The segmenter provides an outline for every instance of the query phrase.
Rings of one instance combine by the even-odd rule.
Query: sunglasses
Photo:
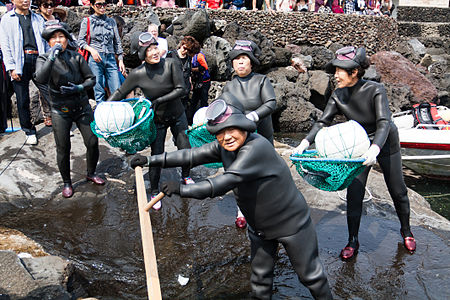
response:
[[[236,40],[233,49],[236,50],[241,50],[248,51],[252,52],[253,50],[252,44],[251,41],[245,40]]]
[[[41,5],[43,6],[41,7],[48,8],[52,8],[56,6],[57,5],[55,5],[52,3],[45,3]]]
[[[102,2],[98,3],[93,4],[98,8],[104,8],[108,5],[107,4],[106,2]]]
[[[230,107],[228,106],[224,100],[220,99],[218,99],[209,105],[206,111],[205,116],[208,123],[208,124],[212,125],[219,124],[224,122],[232,115],[232,111]]]
[[[353,46],[349,46],[340,49],[336,51],[336,58],[339,60],[352,60],[356,55],[356,50]]]
[[[139,35],[139,46],[143,47],[148,46],[152,44],[158,45],[156,44],[158,44],[156,40],[152,34],[148,32],[144,32]]]

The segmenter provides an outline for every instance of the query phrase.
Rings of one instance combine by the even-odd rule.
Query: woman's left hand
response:
[[[121,74],[125,76],[127,75],[125,66],[123,62],[123,60],[119,60],[118,64],[120,72],[123,73]]]

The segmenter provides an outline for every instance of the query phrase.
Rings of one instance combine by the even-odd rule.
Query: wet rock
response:
[[[418,72],[414,65],[400,54],[395,52],[382,51],[375,54],[371,57],[371,61],[375,66],[376,70],[380,73],[382,82],[387,83],[406,86],[411,90],[414,96],[411,104],[426,101],[432,101],[437,95],[437,90],[428,79]],[[399,99],[391,98],[391,101],[396,101]]]
[[[13,251],[0,251],[0,287],[1,295],[8,295],[10,300],[27,298],[34,299],[71,299],[71,295],[67,290],[67,282],[73,271],[71,263],[57,256],[48,256],[33,258],[19,258]]]
[[[332,91],[332,87],[330,83],[330,76],[326,72],[322,71],[309,71],[310,79],[309,78],[311,94],[310,102],[314,104],[318,109],[323,110],[327,103]]]
[[[415,53],[421,57],[426,54],[426,49],[424,45],[416,38],[415,38],[408,40],[408,44],[412,47]]]
[[[100,140],[101,156],[98,172],[108,180],[106,186],[98,187],[84,182],[84,148],[80,134],[76,133],[72,139],[73,177],[76,185],[74,196],[69,199],[61,198],[59,180],[49,176],[47,169],[56,166],[54,154],[45,149],[55,147],[53,141],[42,142],[29,152],[21,152],[12,167],[24,166],[33,174],[46,177],[54,191],[47,194],[44,202],[32,196],[24,188],[19,196],[2,187],[2,196],[6,192],[11,196],[0,198],[0,204],[22,202],[22,207],[12,206],[8,213],[0,209],[0,225],[18,229],[38,242],[48,251],[72,262],[79,280],[78,291],[87,291],[71,297],[93,297],[109,299],[141,299],[146,297],[145,276],[134,183],[134,173],[127,164],[130,157]],[[450,222],[430,210],[428,204],[421,196],[410,190],[412,229],[418,241],[418,249],[414,255],[408,254],[402,244],[395,210],[380,173],[372,171],[367,182],[373,198],[365,203],[360,235],[361,249],[356,259],[348,263],[341,261],[338,256],[347,239],[347,227],[345,219],[345,193],[320,191],[304,182],[292,167],[291,171],[298,187],[311,207],[312,215],[318,235],[320,256],[327,271],[335,299],[348,299],[356,295],[369,299],[387,298],[410,294],[425,298],[430,295],[438,299],[445,297],[450,275],[447,256],[450,227]],[[231,299],[245,299],[250,289],[248,279],[250,251],[246,231],[237,229],[234,224],[236,205],[233,195],[229,193],[221,197],[202,200],[173,197],[164,197],[162,210],[150,212],[161,286],[164,299],[226,298]],[[280,248],[275,271],[274,298],[289,299],[310,297],[309,292],[298,282],[284,250]],[[270,72],[273,82],[305,94],[309,92],[307,73],[299,74],[294,70],[275,70]],[[4,166],[19,147],[23,135],[16,133],[0,137],[1,144],[15,145],[15,149],[0,148],[0,169]],[[223,171],[198,166],[191,172],[194,180],[199,181],[208,176],[215,176]],[[21,283],[35,284],[30,275],[20,265],[12,270]],[[180,180],[180,169],[163,169],[162,180]],[[277,145],[279,152],[289,164],[290,147]],[[298,109],[313,104],[297,101],[302,98],[293,96],[284,100],[295,102]],[[166,138],[166,151],[174,151],[172,136]],[[179,275],[190,279],[184,287],[178,282]],[[31,159],[34,155],[40,160],[39,168],[30,168],[36,162]],[[2,275],[11,274],[0,267],[0,285],[4,282]],[[39,189],[30,184],[27,190],[39,193]],[[44,134],[46,129],[39,124],[38,135]],[[0,182],[12,175],[4,172]],[[147,149],[140,153],[148,156],[151,150]],[[144,180],[149,184],[145,170]],[[22,178],[11,177],[17,182]]]

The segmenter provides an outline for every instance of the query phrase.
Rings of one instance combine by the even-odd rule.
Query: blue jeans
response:
[[[117,68],[117,65],[114,54],[99,53],[102,59],[102,61],[98,63],[89,55],[88,63],[93,73],[96,77],[96,83],[94,89],[95,99],[97,103],[106,100],[105,97],[106,94],[105,89],[106,83],[108,87],[111,94],[115,92],[119,88],[120,84]]]

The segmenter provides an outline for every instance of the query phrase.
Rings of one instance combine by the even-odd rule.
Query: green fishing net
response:
[[[206,124],[200,124],[202,125],[198,125],[188,128],[187,133],[191,147],[199,147],[205,144],[207,144],[216,140],[216,137],[210,133],[209,132],[206,128]],[[218,168],[223,167],[223,163],[208,163],[210,164],[206,164],[203,166],[210,168]]]
[[[130,154],[133,154],[146,148],[156,139],[156,128],[153,121],[154,115],[153,111],[151,108],[151,102],[144,98],[132,98],[122,100],[131,104],[135,115],[135,120],[132,126],[124,130],[113,133],[107,133],[100,131],[95,122],[95,120],[90,124],[93,132],[97,137],[105,139],[112,147],[118,147]]]
[[[297,154],[290,157],[291,161],[295,166],[298,173],[310,184],[319,189],[326,191],[335,191],[342,190],[348,187],[356,176],[358,176],[363,170],[365,166],[363,165],[364,159],[363,158],[343,159],[331,159],[320,157],[317,151],[307,151],[300,155]]]

